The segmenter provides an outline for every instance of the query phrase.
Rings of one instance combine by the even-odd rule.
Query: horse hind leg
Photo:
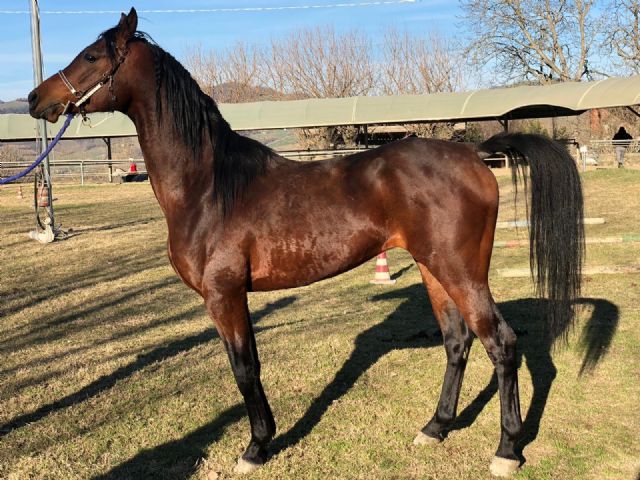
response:
[[[467,325],[480,340],[494,366],[498,382],[501,411],[501,435],[498,448],[490,466],[491,474],[502,477],[508,476],[519,468],[520,460],[515,450],[522,430],[522,422],[519,402],[516,349],[516,335],[500,314],[486,282],[466,282],[452,283],[445,281],[443,285],[458,307]]]
[[[522,431],[522,422],[520,409],[518,379],[517,375],[516,334],[503,318],[493,300],[491,300],[493,315],[491,321],[484,324],[488,326],[489,335],[484,335],[481,340],[494,366],[498,380],[501,410],[501,436],[498,448],[490,466],[491,473],[497,476],[508,476],[520,466],[520,459],[515,450]]]
[[[447,358],[447,365],[441,393],[436,410],[432,418],[418,434],[414,440],[414,444],[425,444],[443,441],[455,417],[463,378],[469,352],[474,336],[465,323],[460,312],[454,302],[441,285],[423,264],[418,263],[422,278],[429,295],[434,313],[443,335],[443,341]]]

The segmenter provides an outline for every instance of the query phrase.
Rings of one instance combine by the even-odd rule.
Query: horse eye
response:
[[[87,53],[84,57],[85,60],[90,63],[94,63],[96,60],[96,58],[92,55]]]

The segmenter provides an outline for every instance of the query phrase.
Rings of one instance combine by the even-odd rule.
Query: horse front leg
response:
[[[267,447],[276,430],[274,419],[260,380],[260,365],[254,335],[247,304],[246,290],[239,288],[234,291],[226,287],[223,292],[213,287],[206,290],[205,301],[207,310],[214,322],[226,349],[237,385],[244,399],[251,427],[251,440],[245,452],[239,459],[235,469],[236,473],[247,473],[264,464],[267,458]]]

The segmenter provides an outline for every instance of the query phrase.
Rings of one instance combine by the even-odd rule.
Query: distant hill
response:
[[[249,86],[234,82],[226,82],[213,87],[213,97],[216,103],[228,103],[253,102],[279,100],[293,100],[303,98],[302,95],[284,93],[268,87],[258,86]],[[211,94],[211,89],[204,89],[209,94]]]
[[[17,99],[17,100],[6,102],[0,101],[0,114],[5,114],[18,113],[22,114],[24,113],[28,113],[28,102],[24,99]]]

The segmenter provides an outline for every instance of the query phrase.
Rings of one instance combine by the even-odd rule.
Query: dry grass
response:
[[[166,227],[148,184],[56,188],[58,215],[64,226],[76,229],[71,239],[43,247],[25,237],[33,222],[27,200],[17,200],[14,187],[0,187],[0,383],[0,478],[20,479],[131,478],[184,478],[231,477],[231,470],[248,439],[248,424],[224,353],[198,297],[178,281],[165,256]],[[272,460],[251,478],[490,478],[487,467],[499,439],[499,406],[489,360],[477,341],[473,347],[461,395],[458,427],[441,446],[416,448],[410,442],[435,408],[444,372],[444,351],[417,272],[408,255],[398,250],[390,254],[391,270],[400,274],[395,287],[370,286],[371,263],[333,279],[299,289],[249,296],[263,367],[263,381],[279,426]],[[590,298],[567,348],[552,353],[543,338],[529,279],[498,278],[495,267],[526,267],[525,248],[495,250],[491,286],[502,311],[519,333],[521,402],[530,440],[523,451],[527,461],[517,478],[540,479],[637,479],[639,465],[640,317],[638,274],[585,277],[584,296]],[[605,216],[608,224],[587,227],[588,236],[640,233],[640,172],[611,170],[586,173],[587,216]],[[587,265],[640,263],[640,244],[589,245]],[[593,372],[578,376],[585,354],[582,339],[587,331],[600,350]],[[508,178],[501,178],[503,201],[501,220],[514,219]],[[526,238],[526,231],[502,230],[498,239]]]

